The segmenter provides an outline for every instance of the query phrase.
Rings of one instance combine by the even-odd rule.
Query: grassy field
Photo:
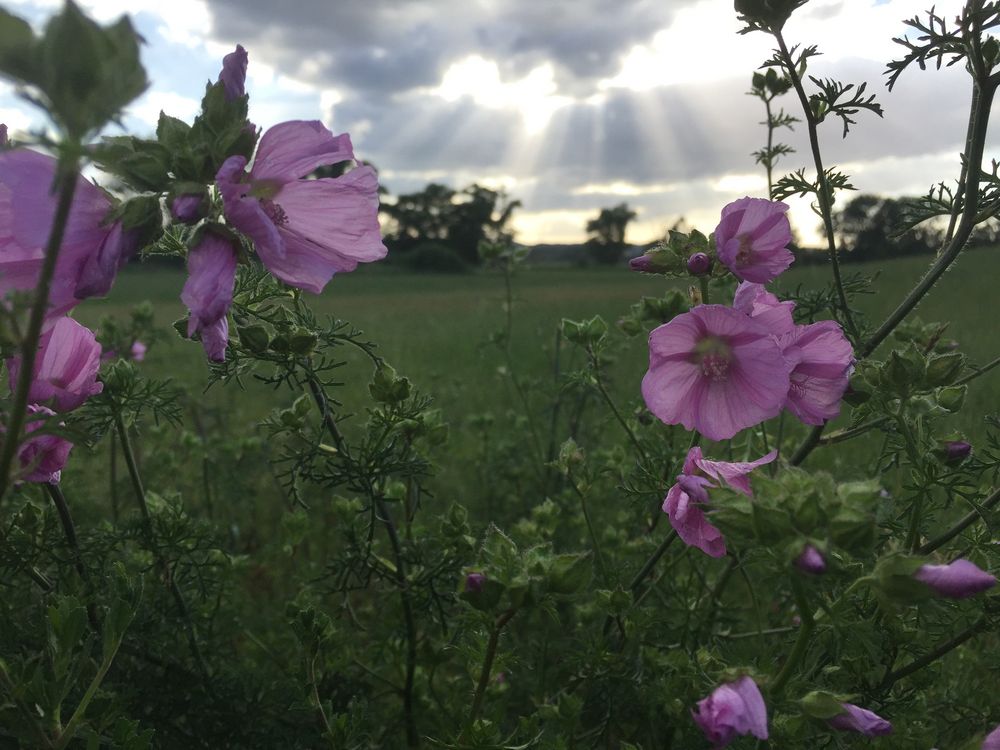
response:
[[[490,334],[505,327],[504,284],[501,274],[481,272],[464,275],[414,275],[387,269],[369,268],[334,279],[313,305],[318,313],[348,320],[380,345],[383,356],[424,392],[433,395],[452,427],[453,464],[443,474],[447,481],[469,482],[463,465],[474,459],[463,431],[469,415],[486,412],[500,417],[511,410],[524,411],[500,369],[505,360],[500,349],[489,341]],[[612,324],[642,295],[662,295],[667,282],[623,269],[526,268],[514,276],[512,360],[518,376],[530,385],[553,384],[553,351],[557,326],[562,318],[581,318],[600,314]],[[123,315],[132,305],[147,299],[155,304],[158,325],[166,329],[164,337],[151,349],[144,368],[158,376],[172,376],[199,393],[208,371],[199,345],[180,340],[168,324],[185,313],[178,299],[184,276],[178,271],[144,269],[140,266],[124,271],[109,299],[80,306],[79,318],[92,325],[104,314]],[[989,306],[1000,269],[1000,259],[990,250],[969,253],[940,282],[916,313],[926,321],[950,321],[949,337],[957,339],[973,363],[993,359],[1000,347]],[[930,259],[922,257],[894,261],[881,266],[847,266],[847,273],[878,274],[873,294],[857,300],[874,325],[891,309],[923,271]],[[197,398],[201,408],[225,411],[240,429],[251,430],[254,421],[277,404],[250,385],[247,393],[235,388],[217,388]],[[624,412],[640,405],[639,388],[648,357],[643,335],[625,342],[611,370],[612,390]],[[972,385],[966,408],[954,423],[975,442],[984,432],[983,414],[995,412],[1000,391],[1000,372],[994,372]],[[861,440],[813,460],[840,473],[855,474],[872,446]],[[828,265],[791,270],[781,279],[784,288],[825,286],[830,278]],[[361,361],[345,369],[344,403],[357,403],[369,379],[370,367]],[[565,371],[581,361],[564,347],[560,368]],[[792,437],[803,430],[795,426]]]

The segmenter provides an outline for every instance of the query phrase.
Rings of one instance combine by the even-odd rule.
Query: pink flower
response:
[[[733,307],[749,316],[759,323],[768,328],[772,335],[779,336],[792,332],[795,327],[792,316],[795,305],[793,301],[780,301],[774,294],[767,292],[762,284],[747,282],[742,282],[737,288],[734,296]]]
[[[699,702],[693,717],[707,739],[716,748],[724,747],[731,743],[736,736],[751,734],[759,739],[768,739],[767,718],[766,706],[758,687],[750,677],[744,676],[735,682],[724,684],[715,689],[710,696]]]
[[[708,489],[726,486],[747,496],[753,496],[748,476],[756,467],[772,462],[778,454],[775,450],[754,462],[722,462],[703,459],[701,448],[696,446],[689,451],[677,481],[669,490],[662,507],[663,511],[668,514],[672,526],[687,545],[696,547],[712,557],[722,557],[727,552],[721,532],[707,520],[701,506],[709,501]]]
[[[930,587],[938,596],[955,599],[966,598],[992,588],[997,582],[996,578],[966,559],[958,559],[946,565],[937,565],[925,564],[914,573],[913,578]]]
[[[795,559],[794,563],[799,570],[812,575],[820,575],[826,572],[827,568],[827,564],[823,555],[816,547],[811,544],[806,544],[799,556]]]
[[[981,750],[1000,750],[1000,726],[997,726],[990,734],[985,737],[982,745]]]
[[[873,712],[849,703],[842,703],[844,712],[828,720],[828,724],[833,728],[842,731],[853,731],[868,737],[884,736],[892,733],[893,729],[892,724]]]
[[[27,149],[0,151],[0,295],[16,290],[32,290],[37,284],[56,207],[56,197],[52,192],[56,168],[56,159]],[[120,223],[102,226],[111,206],[110,200],[99,188],[81,177],[78,182],[51,286],[48,316],[52,318],[62,315],[87,296],[106,293],[110,288],[118,269],[134,251],[137,241],[135,232],[123,230]]]
[[[103,384],[96,380],[101,360],[101,345],[96,341],[94,333],[73,319],[66,316],[59,318],[51,330],[42,336],[34,367],[34,375],[27,398],[34,403],[51,403],[57,411],[63,412],[78,408],[87,398],[103,391]],[[7,361],[12,392],[15,387],[20,370],[21,357],[13,357]]]
[[[839,324],[834,321],[822,321],[814,324],[795,326],[793,331],[782,336],[779,341],[784,356],[793,366],[790,378],[790,387],[785,405],[804,424],[819,425],[837,416],[840,411],[840,403],[849,384],[850,373],[854,360],[854,353]]]
[[[145,356],[148,349],[147,345],[140,341],[136,340],[132,344],[130,348],[130,357],[133,361],[140,362],[144,361]]]
[[[19,446],[17,454],[20,465],[27,473],[20,478],[24,481],[36,482],[59,483],[62,469],[65,465],[74,444],[63,438],[48,433],[31,438],[30,436]],[[28,414],[41,414],[50,417],[54,415],[53,411],[45,407],[29,404],[27,408]],[[38,430],[44,426],[46,420],[37,419],[33,421],[28,417],[25,432],[29,434]]]
[[[215,176],[224,201],[224,212],[229,223],[253,240],[256,250],[265,266],[278,278],[288,284],[319,294],[334,273],[354,270],[358,263],[376,261],[386,256],[378,221],[378,180],[373,169],[364,165],[337,178],[301,179],[320,166],[339,163],[354,158],[348,134],[335,136],[319,122],[291,121],[274,126],[262,136],[251,171],[245,174],[246,158],[232,155]]]
[[[785,213],[788,209],[787,204],[762,199],[745,197],[727,205],[722,210],[721,221],[714,233],[718,257],[739,279],[746,281],[764,283],[774,279],[790,266],[795,257],[787,247],[792,239],[790,225]]]
[[[212,361],[223,361],[228,340],[228,323],[225,323],[228,310],[232,302],[237,262],[236,252],[231,242],[218,234],[209,231],[205,233],[198,245],[189,252],[188,259],[189,275],[181,294],[181,299],[191,312],[188,323],[188,337],[200,332],[204,349]],[[224,324],[224,331],[220,324],[221,320]]]
[[[245,95],[245,82],[248,64],[248,55],[242,45],[237,45],[235,51],[224,56],[223,61],[223,66],[218,79],[224,86],[227,100],[232,101]]]
[[[667,424],[682,424],[687,430],[697,430],[710,440],[722,440],[778,414],[787,396],[791,366],[784,358],[775,338],[767,328],[739,311],[719,305],[701,305],[653,330],[649,336],[650,366],[642,382],[642,392],[646,405],[654,415]]]

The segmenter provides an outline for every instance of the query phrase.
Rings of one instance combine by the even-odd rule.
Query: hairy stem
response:
[[[138,506],[142,517],[142,523],[147,545],[154,556],[183,621],[189,646],[208,688],[210,673],[199,648],[195,627],[188,608],[174,577],[169,564],[159,550],[146,497],[144,488],[128,433],[121,415],[116,413],[115,419],[116,431],[118,435]]]
[[[498,616],[491,630],[478,683],[473,698],[467,723],[467,727],[471,727],[480,715],[497,650],[500,635],[503,629],[516,613],[517,609],[510,609]]]
[[[771,686],[770,693],[772,700],[778,699],[806,652],[814,626],[814,619],[801,585],[797,579],[793,577],[792,582],[793,592],[800,617],[802,621],[796,641],[790,654]]]
[[[832,193],[823,164],[818,137],[818,123],[805,91],[794,60],[779,29],[773,32],[779,46],[782,62],[798,96],[806,121],[811,150],[817,175],[817,197],[826,237],[840,310],[846,328],[853,341],[858,341],[860,335],[851,313],[841,277],[838,252],[832,218]]]
[[[984,517],[982,511],[990,510],[1000,502],[1000,488],[993,491],[981,504],[979,508],[970,512],[949,529],[920,547],[917,552],[922,555],[926,555],[936,550],[954,538],[971,525]]]
[[[969,627],[952,638],[926,654],[895,671],[887,673],[880,687],[884,690],[888,690],[898,681],[924,668],[974,637],[987,628],[990,624],[988,618],[982,617]]]
[[[90,590],[90,581],[89,574],[83,562],[75,527],[68,504],[62,491],[58,484],[46,483],[45,488],[56,509],[64,534],[72,552],[74,561],[74,566],[84,585]],[[92,592],[88,591],[86,609],[89,623],[94,632],[100,632],[100,627],[97,615],[97,611],[91,596]]]

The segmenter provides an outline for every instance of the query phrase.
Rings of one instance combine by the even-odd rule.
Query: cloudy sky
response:
[[[334,132],[350,131],[358,155],[379,167],[383,183],[393,194],[418,190],[431,180],[461,187],[474,181],[505,189],[525,204],[515,220],[519,240],[529,243],[582,241],[586,222],[602,207],[626,201],[639,215],[627,238],[634,243],[653,239],[681,216],[707,233],[714,229],[722,205],[741,196],[766,194],[765,175],[749,155],[764,142],[762,104],[746,94],[752,72],[771,52],[763,34],[740,35],[730,0],[229,0],[80,0],[81,5],[104,21],[128,11],[146,41],[143,56],[153,87],[131,107],[126,124],[134,133],[150,132],[161,109],[189,121],[196,113],[206,80],[217,78],[221,57],[241,42],[249,52],[250,119],[264,127],[288,119],[322,119]],[[891,38],[906,33],[902,20],[924,12],[932,0],[811,0],[784,28],[788,43],[818,44],[823,55],[812,62],[813,75],[867,83],[886,109],[885,119],[861,113],[857,129],[843,142],[838,121],[820,126],[826,159],[852,175],[859,190],[895,195],[925,192],[932,183],[957,177],[970,89],[961,69],[907,71],[891,94],[884,86],[885,63],[899,54]],[[0,119],[16,130],[29,127],[38,117],[0,83]],[[54,0],[7,0],[6,7],[39,25],[60,4]],[[805,131],[781,134],[798,152],[784,159],[779,172],[810,165]],[[814,239],[816,221],[803,201],[792,208],[793,221],[805,240]],[[955,16],[959,0],[936,0],[937,11]],[[777,101],[794,114],[796,101],[791,94]]]

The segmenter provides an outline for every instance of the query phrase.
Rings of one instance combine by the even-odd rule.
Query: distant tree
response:
[[[906,199],[895,199],[866,194],[861,194],[849,201],[841,210],[834,213],[834,230],[841,248],[848,252],[844,259],[858,261],[879,260],[899,256],[933,252],[940,243],[941,233],[937,228],[929,224],[924,224],[895,237],[896,231],[903,223]]]
[[[620,262],[624,254],[625,248],[625,237],[628,224],[638,216],[636,212],[629,209],[626,202],[613,207],[601,209],[600,213],[597,218],[587,221],[586,230],[589,236],[587,245],[592,256],[598,263],[611,264]]]
[[[518,200],[510,201],[503,190],[494,190],[474,183],[458,192],[442,184],[432,183],[419,192],[400,195],[394,203],[383,203],[382,210],[392,221],[386,240],[391,250],[406,252],[416,247],[430,243],[450,248],[466,263],[478,263],[478,245],[481,239],[500,243],[512,239],[509,223],[514,211],[522,204]]]

